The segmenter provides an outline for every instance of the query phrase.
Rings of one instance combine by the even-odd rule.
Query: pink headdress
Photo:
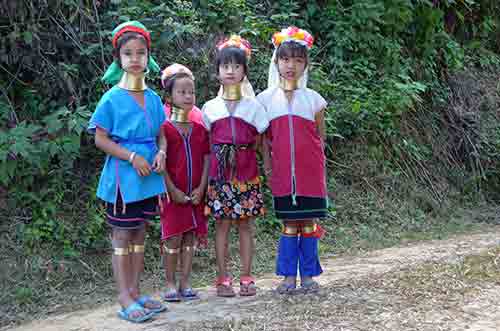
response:
[[[234,47],[239,48],[245,52],[247,59],[249,59],[251,55],[251,46],[249,42],[245,39],[237,35],[231,35],[231,37],[226,39],[223,41],[217,44],[217,50],[219,51],[227,47]]]
[[[182,73],[187,75],[193,80],[195,80],[193,73],[185,66],[181,64],[175,63],[163,69],[161,76],[161,82],[164,89],[166,81],[175,75]]]
[[[282,43],[291,41],[296,42],[307,47],[307,49],[311,49],[314,43],[314,39],[312,35],[307,31],[294,26],[291,26],[287,28],[273,34],[272,41],[275,48],[278,48]]]

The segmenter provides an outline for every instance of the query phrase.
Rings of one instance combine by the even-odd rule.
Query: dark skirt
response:
[[[106,203],[106,216],[107,222],[110,226],[122,229],[138,229],[144,227],[147,221],[155,219],[158,214],[158,198],[157,196],[134,202],[128,203],[124,206],[119,194],[117,204]]]
[[[276,218],[283,220],[306,220],[327,217],[328,202],[326,198],[297,196],[295,200],[296,204],[293,203],[292,195],[281,197],[274,197],[273,202]]]
[[[264,204],[260,181],[258,177],[251,180],[243,182],[236,181],[228,182],[222,182],[210,179],[207,192],[207,200],[205,214],[210,215],[217,219],[238,220],[244,220],[262,215],[264,215]]]

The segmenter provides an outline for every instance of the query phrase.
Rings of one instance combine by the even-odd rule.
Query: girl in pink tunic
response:
[[[195,236],[200,243],[205,243],[208,230],[207,218],[204,214],[204,195],[207,184],[209,152],[209,144],[208,133],[196,115],[193,111],[195,101],[194,86],[194,77],[190,70],[180,64],[174,64],[164,69],[162,77],[162,83],[167,95],[167,111],[170,119],[163,124],[162,129],[168,142],[165,180],[169,191],[170,199],[165,204],[161,213],[162,245],[162,251],[165,256],[166,284],[167,289],[163,296],[166,301],[175,302],[183,299],[190,300],[199,298],[190,285],[190,277],[193,254],[195,247]],[[177,287],[175,275],[179,255],[182,260],[182,277]]]
[[[264,161],[267,175],[270,179],[276,216],[284,222],[283,230],[279,245],[276,271],[278,275],[284,276],[284,280],[277,289],[279,293],[296,293],[297,268],[300,273],[302,292],[316,292],[319,284],[311,278],[322,274],[318,253],[318,240],[323,232],[315,220],[327,217],[327,199],[324,150],[325,126],[323,114],[327,104],[324,98],[314,90],[307,88],[308,49],[313,45],[313,37],[306,31],[293,26],[276,33],[273,37],[275,52],[270,64],[268,88],[256,97],[266,109],[270,125],[267,134],[267,143],[264,143]]]
[[[259,144],[260,134],[264,132],[268,125],[265,111],[256,100],[246,77],[247,71],[247,58],[250,54],[250,46],[247,41],[237,36],[233,36],[218,46],[216,62],[218,77],[222,85],[219,95],[205,104],[202,110],[204,123],[210,132],[211,146],[211,153],[207,199],[207,212],[216,219],[216,251],[218,278],[216,283],[218,296],[235,296],[232,281],[227,272],[226,263],[226,250],[230,226],[234,221],[238,224],[240,239],[241,274],[240,279],[240,296],[256,295],[255,281],[251,275],[253,251],[254,218],[263,214],[264,210],[263,198],[260,186],[256,155],[256,148]]]

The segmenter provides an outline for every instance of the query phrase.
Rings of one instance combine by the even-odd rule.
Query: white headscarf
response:
[[[269,67],[268,80],[268,88],[275,88],[280,86],[280,82],[281,76],[279,72],[278,65],[276,59],[277,55],[277,48],[275,48]],[[307,87],[308,77],[308,64],[305,69],[303,74],[298,81],[298,88],[303,88]],[[282,43],[289,42],[297,42],[293,40],[287,40]]]
[[[272,39],[273,44],[275,47],[272,58],[270,63],[268,77],[268,88],[275,88],[280,86],[280,77],[278,66],[276,61],[277,57],[277,49],[283,44],[289,42],[294,42],[304,46],[309,50],[313,46],[314,39],[310,33],[302,29],[292,26],[275,33]],[[308,67],[307,65],[302,76],[298,82],[298,88],[304,88],[307,86],[308,76]]]

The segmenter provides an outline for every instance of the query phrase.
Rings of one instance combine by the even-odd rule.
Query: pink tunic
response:
[[[219,97],[211,100],[205,104],[202,111],[204,124],[209,129],[212,147],[211,151],[209,177],[211,179],[219,179],[217,171],[219,162],[216,157],[214,149],[214,145],[223,144],[232,144],[238,146],[235,158],[236,160],[235,173],[231,173],[230,167],[225,168],[223,179],[229,181],[234,178],[240,181],[247,181],[253,179],[258,176],[258,172],[255,145],[258,134],[264,132],[268,125],[268,123],[265,111],[259,103],[253,98],[244,98],[240,100],[232,115],[228,110],[223,99]]]
[[[266,90],[256,97],[263,104],[266,109],[270,123],[270,127],[267,132],[267,136],[270,142],[272,151],[272,164],[273,174],[271,180],[272,195],[278,197],[285,196],[326,197],[325,158],[322,141],[318,132],[315,121],[315,114],[326,107],[326,101],[316,92],[308,88],[295,90],[291,104],[287,99],[282,89],[276,88]]]
[[[180,128],[176,127],[174,123],[167,121],[162,126],[167,142],[167,160],[166,168],[169,175],[175,186],[189,196],[193,190],[200,185],[203,170],[204,158],[209,152],[209,146],[208,133],[201,124],[193,122],[192,127],[188,135],[184,136]],[[172,236],[179,235],[188,231],[194,230],[197,236],[202,238],[207,236],[208,229],[207,218],[204,214],[204,203],[195,206],[190,203],[184,204],[177,204],[172,201],[169,203],[165,203],[161,216],[162,234],[162,239],[164,240]]]

